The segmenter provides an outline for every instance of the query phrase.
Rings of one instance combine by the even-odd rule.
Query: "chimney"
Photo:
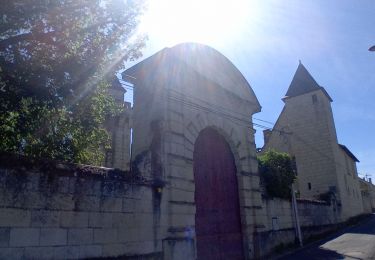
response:
[[[369,183],[373,184],[372,183],[372,179],[370,178],[369,178]]]
[[[263,130],[264,142],[265,145],[269,140],[269,136],[270,137],[272,131],[269,129],[265,129],[267,130]]]

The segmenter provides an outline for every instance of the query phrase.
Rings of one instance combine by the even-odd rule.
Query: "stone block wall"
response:
[[[97,257],[136,256],[151,256],[158,259],[161,251],[161,242],[155,228],[156,222],[155,211],[157,207],[153,198],[154,187],[148,181],[138,178],[133,178],[127,173],[104,168],[63,164],[39,161],[32,161],[19,157],[1,156],[0,171],[0,259],[71,259]]]
[[[108,257],[139,257],[143,259],[195,259],[195,217],[194,184],[192,180],[181,179],[168,183],[163,187],[139,176],[135,177],[126,172],[105,168],[72,165],[45,161],[37,161],[18,157],[0,155],[0,259],[56,259]],[[244,212],[243,221],[255,223],[257,232],[243,229],[245,235],[252,237],[251,246],[257,257],[266,256],[282,244],[293,243],[295,239],[294,220],[290,201],[278,199],[263,199],[261,203],[254,205],[250,194],[243,192],[240,198],[244,204],[244,210],[257,211],[256,219],[252,213]],[[336,207],[318,201],[298,200],[298,212],[303,233],[305,237],[326,232],[338,222]],[[245,191],[252,188],[247,186],[253,182],[239,182],[239,189]]]
[[[268,230],[276,230],[274,231],[291,228],[293,227],[293,221],[294,221],[292,213],[292,206],[290,202],[290,201],[289,201],[276,198],[272,199],[264,200],[265,207],[267,211],[267,215],[266,228]]]
[[[363,203],[360,189],[359,184],[359,180],[357,171],[356,167],[356,163],[341,147],[337,146],[336,151],[337,163],[337,167],[338,189],[342,206],[342,217],[343,221],[355,216],[359,215],[364,213]]]
[[[298,213],[300,220],[300,225],[303,227],[312,227],[336,224],[341,221],[339,215],[337,208],[333,205],[331,205],[321,201],[311,200],[298,199],[297,202]]]
[[[291,201],[276,198],[272,199],[263,199],[263,207],[266,211],[266,218],[267,218],[265,230],[256,234],[256,245],[258,248],[261,257],[266,256],[278,249],[281,249],[289,244],[294,244],[296,237],[295,228],[296,226]],[[313,235],[318,235],[335,228],[339,220],[339,216],[334,205],[330,205],[324,202],[313,200],[306,200],[298,199],[297,202],[298,215],[303,238],[307,239]]]
[[[297,206],[300,224],[302,226],[313,226],[334,224],[339,222],[338,215],[337,211],[334,206],[321,201],[300,199],[297,199]],[[262,200],[267,211],[267,220],[266,225],[267,230],[273,230],[275,231],[294,227],[294,221],[292,205],[290,201],[277,198],[272,199]]]
[[[370,179],[370,181],[367,181],[363,179],[358,178],[358,180],[360,187],[362,197],[364,212],[367,213],[371,213],[375,211],[375,187],[372,183]]]

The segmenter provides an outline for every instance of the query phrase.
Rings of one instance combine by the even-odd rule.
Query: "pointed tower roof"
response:
[[[327,97],[332,102],[331,98],[323,87],[319,86],[319,85],[311,75],[302,63],[299,60],[299,64],[294,76],[285,96],[285,98],[288,98],[297,96],[305,94],[314,91],[318,90],[322,90]]]
[[[298,67],[295,73],[291,83],[285,96],[290,97],[301,95],[312,91],[318,90],[321,88],[320,87],[315,80],[307,70],[304,65],[300,62]]]

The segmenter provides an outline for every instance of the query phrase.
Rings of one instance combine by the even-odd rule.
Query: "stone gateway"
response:
[[[165,184],[162,189],[158,209],[160,213],[158,227],[160,241],[156,245],[155,250],[167,250],[173,259],[186,259],[186,248],[195,248],[190,254],[190,259],[239,259],[254,257],[253,234],[258,224],[256,216],[261,204],[254,137],[254,130],[252,126],[252,115],[260,110],[260,105],[250,86],[238,69],[224,56],[208,46],[192,43],[186,43],[170,48],[166,48],[124,72],[122,77],[134,84],[133,132],[134,130],[133,155],[139,163],[141,173],[152,179],[156,179]],[[142,163],[149,158],[150,164]]]

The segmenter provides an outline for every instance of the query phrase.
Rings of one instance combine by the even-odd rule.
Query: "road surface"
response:
[[[280,260],[294,259],[303,260],[308,260],[312,259],[316,260],[331,259],[375,259],[375,213],[369,219],[358,225],[347,229],[325,240],[320,241],[288,255],[278,258]]]

